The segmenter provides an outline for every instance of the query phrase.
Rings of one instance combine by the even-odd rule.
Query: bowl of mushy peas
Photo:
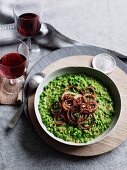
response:
[[[55,71],[50,74],[46,76],[37,89],[35,96],[34,102],[35,114],[38,121],[43,131],[45,131],[49,136],[55,140],[64,144],[76,146],[82,146],[92,144],[101,140],[107,136],[112,130],[115,126],[117,122],[120,115],[121,105],[121,100],[119,92],[117,87],[113,81],[105,74],[100,71],[87,67],[66,67]]]

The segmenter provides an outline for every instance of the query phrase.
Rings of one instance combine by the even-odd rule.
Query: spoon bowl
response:
[[[37,89],[37,88],[45,76],[45,74],[43,73],[38,73],[34,75],[29,79],[28,86],[28,90],[31,92],[36,89]],[[29,94],[28,93],[28,95],[29,95]]]

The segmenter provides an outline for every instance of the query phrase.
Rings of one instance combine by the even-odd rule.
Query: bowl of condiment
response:
[[[114,57],[106,53],[102,53],[97,55],[93,58],[92,63],[93,68],[94,68],[101,71],[106,74],[108,74],[114,71],[116,67],[116,62],[114,58],[112,58]]]

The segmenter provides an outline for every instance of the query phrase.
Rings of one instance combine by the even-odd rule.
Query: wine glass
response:
[[[0,74],[3,78],[3,82],[2,82],[1,86],[4,92],[5,92],[8,94],[18,94],[24,83],[24,75],[26,72],[28,66],[29,50],[26,44],[22,41],[16,38],[17,39],[13,39],[14,44],[9,42],[13,41],[12,40],[11,38],[7,38],[0,41]],[[6,42],[6,45],[3,43]]]
[[[30,61],[32,61],[36,59],[40,54],[40,49],[38,45],[31,43],[31,38],[39,33],[41,27],[42,13],[42,9],[41,5],[38,0],[18,0],[15,5],[13,9],[14,16],[15,20],[15,25],[16,23],[17,30],[22,36],[27,37],[27,43],[30,53]]]

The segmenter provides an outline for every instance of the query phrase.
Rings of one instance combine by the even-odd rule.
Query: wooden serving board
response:
[[[127,96],[127,76],[125,72],[123,71],[118,67],[116,67],[116,68],[113,72],[109,74],[109,77],[114,81],[118,88],[120,93],[122,107],[120,117],[115,127],[109,135],[105,138],[99,142],[86,146],[68,146],[56,141],[49,136],[43,131],[36,118],[34,110],[34,95],[30,96],[28,100],[28,105],[29,115],[32,123],[35,129],[42,139],[52,147],[60,151],[70,155],[81,156],[93,156],[102,154],[107,152],[110,151],[118,146],[124,141],[126,140],[127,136],[127,102],[126,104]],[[93,56],[85,56],[85,58],[82,54],[81,56],[72,56],[61,59],[51,64],[42,71],[47,75],[51,73],[51,72],[63,67],[72,66],[86,66],[91,67],[91,62],[93,58]]]

